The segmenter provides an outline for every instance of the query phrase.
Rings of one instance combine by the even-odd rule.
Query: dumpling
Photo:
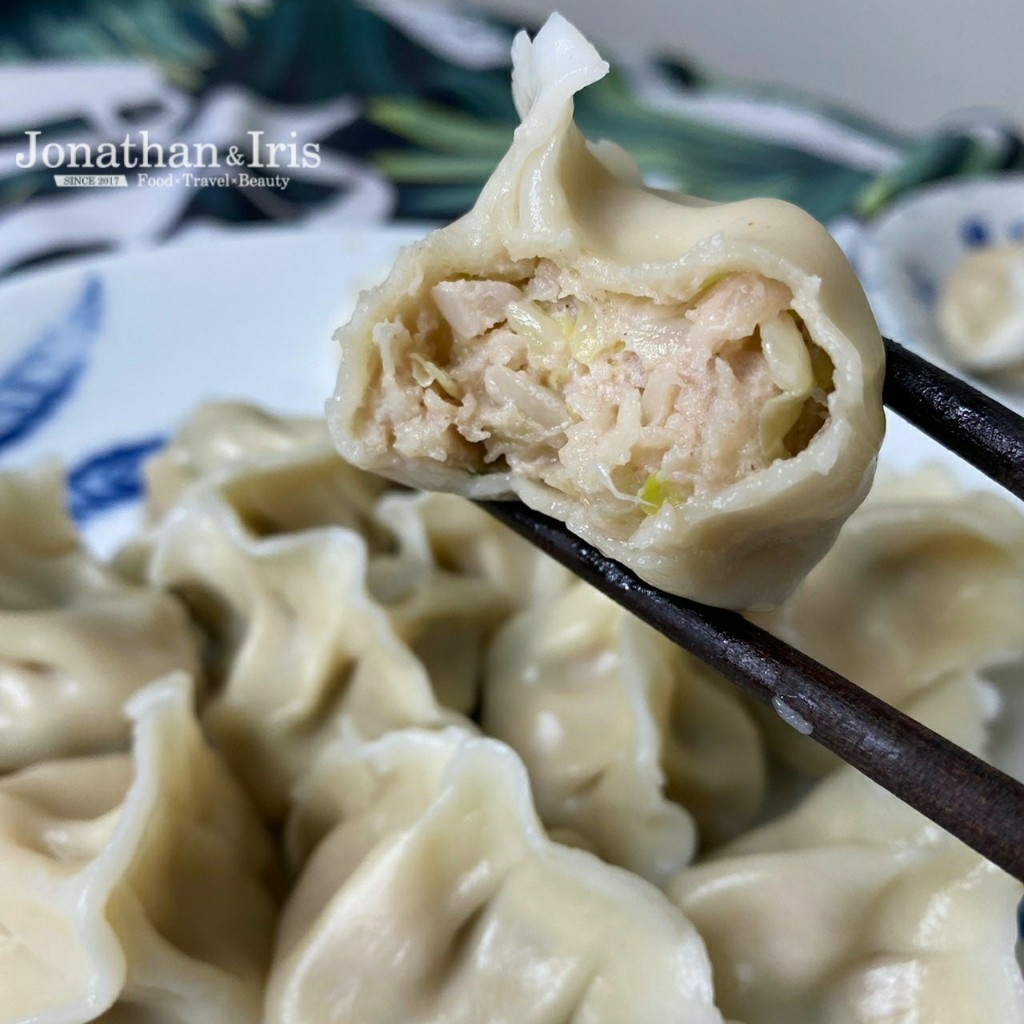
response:
[[[376,498],[390,486],[387,482],[347,464],[333,450],[322,419],[279,416],[257,406],[239,402],[213,402],[199,406],[180,427],[168,445],[147,462],[144,470],[146,482],[146,518],[151,524],[160,522],[183,493],[197,481],[221,480],[238,495],[238,504],[245,507],[250,527],[261,535],[335,524],[368,531],[372,519],[371,510]]]
[[[262,536],[328,525],[349,526],[386,546],[386,540],[375,536],[371,510],[378,496],[391,486],[386,481],[349,465],[334,452],[322,420],[299,417],[278,416],[258,406],[241,402],[209,402],[196,407],[164,448],[144,464],[145,492],[142,530],[114,557],[115,568],[128,579],[145,581],[157,531],[174,507],[195,487],[221,486],[230,494],[252,533]]]
[[[501,592],[511,608],[519,609],[565,588],[574,577],[571,572],[501,525],[471,502],[450,494],[421,492],[393,491],[382,496],[375,509],[375,517],[382,526],[386,526],[404,556],[424,564],[433,564],[462,575],[486,580]]]
[[[572,123],[573,94],[604,76],[609,68],[576,30],[554,14],[532,43],[521,33],[513,45],[513,95],[523,123],[471,213],[401,254],[387,282],[363,297],[351,322],[336,333],[342,351],[336,393],[328,403],[328,419],[337,447],[347,460],[407,484],[480,498],[522,498],[665,590],[725,607],[766,607],[781,601],[823,553],[868,488],[883,432],[881,393],[883,346],[862,290],[847,262],[824,228],[797,208],[771,199],[718,205],[643,188],[627,155],[609,144],[590,145]]]
[[[158,532],[148,571],[151,580],[178,593],[206,630],[211,642],[207,661],[212,693],[203,711],[203,725],[269,818],[279,819],[286,811],[288,794],[316,755],[348,722],[370,737],[404,725],[437,726],[460,718],[439,705],[424,667],[397,634],[388,614],[367,592],[368,544],[361,534],[336,526],[260,537],[247,527],[247,516],[232,501],[232,489],[213,484],[192,490]]]
[[[277,869],[271,845],[249,803],[217,756],[204,744],[193,715],[191,687],[183,674],[157,681],[133,697],[127,709],[135,724],[131,754],[110,754],[49,762],[0,778],[0,1023],[45,1024],[251,1024],[258,1019],[277,909],[271,891]]]
[[[507,746],[455,729],[435,733],[407,729],[333,757],[329,785],[321,785],[313,839],[331,818],[322,794],[330,794],[336,821],[310,857],[283,913],[267,994],[265,1024],[335,1024],[370,1021],[376,1024],[482,1024],[514,1021],[518,1024],[619,1024],[685,1021],[689,1024],[722,1024],[712,1002],[710,971],[701,941],[684,917],[656,889],[586,853],[549,841],[535,816],[523,765]]]
[[[963,366],[982,372],[1003,370],[1024,363],[1024,244],[1019,243],[975,248],[959,263],[943,282],[938,301],[937,321],[950,355]]]
[[[130,584],[92,557],[82,545],[65,509],[64,475],[55,463],[24,471],[0,473],[0,772],[20,768],[45,759],[121,748],[128,742],[129,728],[121,709],[134,692],[157,676],[178,668],[195,674],[199,666],[199,643],[182,608],[172,596],[147,587]]]
[[[381,496],[374,510],[375,523],[394,540],[393,550],[376,553],[368,565],[368,586],[373,596],[385,605],[398,633],[425,665],[439,699],[446,707],[468,714],[477,709],[486,646],[497,627],[520,608],[545,595],[556,593],[568,585],[572,574],[464,498],[448,494],[396,491]]]
[[[827,779],[791,814],[746,836],[712,860],[683,872],[668,891],[705,938],[713,965],[717,1000],[723,1013],[747,1024],[1015,1024],[1024,1021],[1024,983],[1015,955],[1017,905],[1024,890],[1020,884],[850,768],[842,768]]]
[[[458,721],[477,706],[485,643],[498,625],[531,596],[565,585],[569,574],[463,498],[406,492],[345,463],[325,440],[324,425],[275,416],[253,407],[227,404],[202,407],[148,471],[155,527],[129,558],[143,576],[180,594],[209,637],[208,664],[215,691],[202,720],[270,818],[285,814],[289,792],[319,748],[350,723],[372,737],[390,728]]]
[[[368,556],[366,585],[373,599],[385,606],[398,635],[424,663],[440,701],[454,710],[470,713],[477,705],[484,645],[498,624],[532,596],[564,585],[570,574],[466,500],[448,495],[425,495],[396,488],[381,478],[346,464],[331,447],[323,422],[274,415],[257,407],[235,403],[214,403],[199,408],[179,430],[169,446],[147,465],[147,518],[152,528],[123,552],[117,564],[133,578],[145,578],[160,526],[176,503],[184,507],[195,489],[216,489],[254,540],[332,526],[347,528],[364,537]]]
[[[765,761],[759,733],[737,696],[700,663],[589,586],[578,582],[559,597],[536,605],[504,627],[493,644],[485,681],[481,723],[485,732],[510,744],[525,761],[541,820],[550,831],[567,829],[581,836],[601,857],[662,885],[692,860],[699,842],[717,844],[746,827],[760,808],[766,785]]]
[[[909,699],[950,676],[974,672],[1019,659],[1024,653],[1024,517],[1015,505],[994,493],[965,491],[946,470],[934,465],[903,477],[892,476],[878,482],[862,507],[848,521],[831,551],[780,610],[751,615],[755,622],[897,707],[906,708]],[[799,770],[820,774],[838,763],[835,758],[764,710],[756,711],[774,751]]]
[[[477,733],[473,724],[468,722],[435,730],[401,728],[370,741],[353,728],[324,748],[294,787],[283,834],[287,866],[297,875],[321,842],[332,831],[344,829],[346,847],[354,859],[362,859],[385,835],[412,827],[438,795],[445,769],[455,752]]]

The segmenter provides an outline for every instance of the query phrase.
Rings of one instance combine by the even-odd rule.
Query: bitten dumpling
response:
[[[176,668],[195,674],[199,667],[199,642],[182,607],[172,596],[155,589],[127,582],[85,550],[65,509],[64,475],[55,463],[24,471],[0,473],[0,773],[52,758],[120,749],[128,743],[129,725],[122,712],[126,701],[147,682]]]
[[[330,777],[314,786],[315,771],[296,797],[297,813],[316,795],[317,811],[304,822],[307,842],[335,821],[309,859],[283,913],[266,1002],[265,1024],[499,1024],[514,1021],[518,1024],[668,1024],[722,1024],[713,1003],[710,971],[702,942],[688,921],[652,886],[583,852],[549,841],[536,818],[523,765],[507,746],[457,728],[439,732],[399,731],[320,764]]]
[[[824,552],[868,488],[883,432],[881,340],[858,280],[825,229],[796,207],[770,199],[718,205],[643,188],[628,156],[610,144],[590,145],[572,123],[573,94],[607,74],[607,65],[575,29],[555,14],[532,42],[522,33],[513,45],[513,95],[522,120],[509,150],[468,215],[401,254],[387,282],[363,297],[351,322],[336,333],[342,351],[336,392],[327,409],[337,449],[351,462],[408,484],[480,498],[518,498],[555,518],[657,587],[714,604],[740,608],[772,606],[782,600]]]
[[[766,789],[766,769],[760,735],[738,696],[706,667],[586,584],[579,582],[557,597],[537,604],[504,626],[492,645],[484,686],[481,723],[485,732],[510,744],[525,761],[542,821],[550,831],[569,829],[580,836],[599,855],[661,886],[692,860],[698,847],[720,843],[748,825],[760,807]]]
[[[272,847],[251,806],[216,754],[205,745],[193,715],[191,687],[183,673],[153,683],[131,699],[128,712],[135,723],[131,754],[110,754],[47,762],[0,779],[0,1020],[4,1024],[82,1024],[86,1022],[184,1024],[253,1024],[258,1018],[277,911],[271,890],[277,872]]]

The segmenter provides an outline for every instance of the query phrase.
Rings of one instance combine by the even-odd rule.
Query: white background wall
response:
[[[980,106],[993,107],[1010,115],[1018,125],[1024,126],[1024,0],[780,0],[558,0],[553,6],[599,42],[661,48],[689,58],[711,70],[737,76],[798,86],[901,129],[924,130],[954,111]],[[555,0],[477,0],[480,7],[544,18]]]

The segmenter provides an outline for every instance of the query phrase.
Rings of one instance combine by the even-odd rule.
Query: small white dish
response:
[[[940,290],[945,279],[970,251],[979,246],[1024,241],[1024,174],[1009,174],[956,181],[922,190],[898,202],[867,229],[858,246],[854,261],[882,333],[964,378],[1006,404],[1024,414],[1024,372],[1004,371],[983,375],[966,371],[952,359],[938,327],[936,312]]]

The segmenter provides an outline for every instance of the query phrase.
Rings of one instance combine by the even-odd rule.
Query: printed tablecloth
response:
[[[153,246],[166,240],[269,221],[327,227],[398,220],[446,221],[467,209],[508,142],[515,123],[509,88],[509,46],[516,26],[471,12],[409,0],[284,0],[273,3],[214,0],[12,0],[0,15],[0,276],[58,255]],[[606,46],[614,71],[578,98],[577,119],[588,136],[611,138],[633,152],[650,182],[718,199],[767,194],[790,199],[841,231],[849,219],[870,218],[896,195],[928,180],[1024,166],[1021,140],[996,117],[972,119],[923,138],[904,137],[789,91],[732,83],[686,61],[622,54]],[[119,187],[94,187],[93,175],[117,182]]]

